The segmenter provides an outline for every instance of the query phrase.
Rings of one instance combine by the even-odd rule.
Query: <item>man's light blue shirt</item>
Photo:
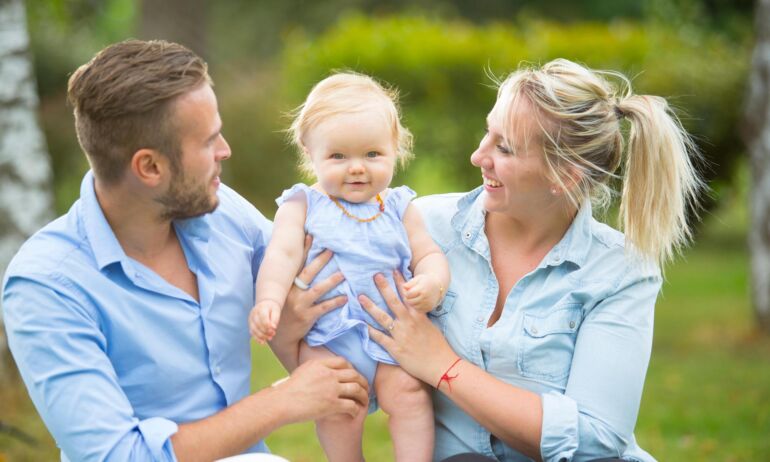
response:
[[[190,269],[196,275],[200,302],[125,254],[104,216],[94,192],[93,177],[90,171],[83,180],[80,198],[65,215],[46,226],[24,244],[7,269],[3,292],[4,317],[10,348],[37,409],[61,449],[62,460],[167,461],[175,460],[170,438],[177,430],[177,425],[207,417],[248,396],[251,364],[247,315],[254,302],[254,282],[271,230],[271,223],[239,195],[222,184],[218,194],[220,204],[212,214],[173,223]],[[267,451],[262,441],[251,451]]]
[[[429,314],[458,354],[504,382],[538,393],[542,399],[543,418],[540,450],[543,461],[582,461],[607,457],[622,457],[629,460],[654,461],[652,457],[637,446],[633,435],[651,350],[654,306],[662,281],[659,270],[653,265],[642,263],[625,250],[624,236],[592,218],[590,203],[582,207],[565,235],[534,270],[520,279],[508,294],[501,317],[492,327],[486,327],[498,297],[498,283],[492,268],[489,244],[484,231],[483,189],[479,188],[469,193],[429,196],[416,201],[431,234],[449,259],[452,279],[445,301]],[[505,461],[524,461],[530,459],[506,445],[471,418],[441,392],[433,394],[436,422],[435,461],[462,452],[476,452]]]

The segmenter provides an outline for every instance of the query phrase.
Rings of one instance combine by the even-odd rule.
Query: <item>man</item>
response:
[[[80,197],[67,214],[42,229],[26,242],[7,269],[3,292],[4,313],[10,348],[37,409],[62,450],[62,460],[212,460],[246,451],[267,451],[261,439],[283,424],[341,413],[365,412],[367,391],[364,379],[343,360],[312,362],[297,368],[287,381],[249,396],[250,355],[247,315],[254,302],[254,281],[270,232],[270,222],[237,193],[220,184],[221,162],[230,157],[205,62],[177,43],[132,41],[110,45],[72,75],[68,91],[75,115],[78,138],[92,168],[82,182]]]

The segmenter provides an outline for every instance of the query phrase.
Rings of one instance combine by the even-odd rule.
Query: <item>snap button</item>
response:
[[[479,323],[483,322],[484,318],[482,316],[478,316],[476,319]]]
[[[533,325],[531,330],[533,334],[537,334],[538,332],[537,328],[534,326]]]
[[[471,237],[471,233],[470,232],[466,232],[465,234],[465,238],[468,239],[472,238]]]
[[[443,306],[441,305],[438,306],[434,309],[437,311],[441,311],[443,310]]]
[[[214,374],[218,376],[221,372],[221,370],[219,366],[217,366],[214,371]]]
[[[569,327],[572,329],[576,328],[575,327],[575,321],[570,321],[569,323]]]

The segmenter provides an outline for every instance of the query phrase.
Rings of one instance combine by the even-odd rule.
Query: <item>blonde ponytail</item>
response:
[[[504,113],[509,114],[522,96],[536,108],[535,117],[542,117],[540,124],[549,179],[565,191],[574,206],[579,208],[588,197],[597,205],[605,206],[610,203],[611,192],[609,184],[626,155],[620,211],[622,229],[626,234],[628,246],[649,260],[663,267],[691,238],[691,230],[687,222],[688,205],[697,205],[698,194],[704,186],[693,166],[691,156],[696,159],[698,151],[677,117],[662,97],[632,95],[630,82],[624,75],[610,71],[596,71],[564,59],[556,59],[539,68],[523,68],[513,73],[499,86],[498,99],[508,106]],[[623,118],[629,121],[630,128],[626,141],[622,128]],[[508,138],[513,140],[512,127],[508,127]]]
[[[691,229],[687,222],[688,206],[695,206],[703,184],[694,168],[691,157],[697,155],[697,148],[664,98],[653,96],[635,96],[624,97],[616,106],[618,115],[626,118],[630,124],[620,209],[623,230],[629,242],[643,255],[653,259],[662,266],[673,258],[692,237]]]

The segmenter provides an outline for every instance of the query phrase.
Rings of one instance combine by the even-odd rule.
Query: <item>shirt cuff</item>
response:
[[[139,422],[138,428],[142,435],[149,451],[155,460],[168,460],[177,461],[171,443],[170,437],[178,431],[178,425],[170,420],[158,417],[154,417]]]
[[[540,449],[543,461],[550,461],[567,462],[571,460],[578,446],[578,414],[577,403],[572,399],[562,394],[552,391],[542,395],[543,418],[541,434]]]

